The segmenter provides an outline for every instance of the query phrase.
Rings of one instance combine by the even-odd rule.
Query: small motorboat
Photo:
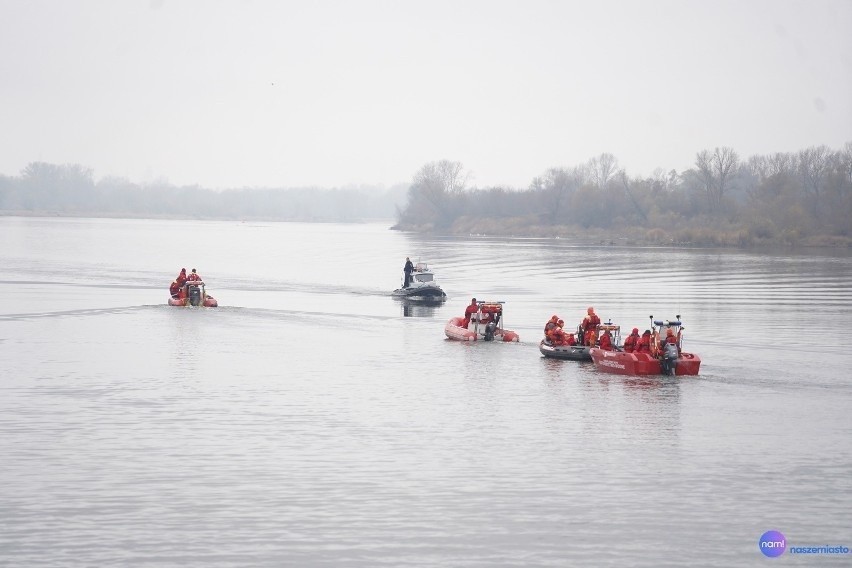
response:
[[[176,297],[172,296],[168,299],[168,304],[172,306],[192,306],[217,307],[218,303],[216,299],[206,293],[205,282],[198,280],[196,281],[188,281],[184,283]]]
[[[589,353],[589,346],[577,345],[554,345],[544,338],[539,345],[539,350],[545,357],[568,360],[587,361],[591,361],[591,356]]]
[[[568,360],[587,361],[593,360],[590,353],[591,346],[578,344],[572,345],[555,343],[546,337],[539,343],[539,349],[542,355],[546,357]],[[598,342],[601,335],[609,330],[611,337],[612,345],[617,347],[620,343],[620,326],[614,325],[609,321],[604,324],[600,324],[596,326]],[[582,330],[579,327],[575,336],[579,338],[583,336]]]
[[[658,375],[662,374],[684,376],[698,375],[701,361],[698,355],[682,351],[683,333],[683,327],[678,314],[676,320],[668,321],[655,320],[651,317],[653,324],[651,353],[630,353],[619,350],[606,350],[596,347],[590,349],[590,354],[597,369],[606,372],[627,375]],[[676,338],[677,351],[671,356],[666,355],[663,345],[668,330],[672,330],[673,334]]]
[[[393,297],[399,299],[434,301],[440,302],[446,299],[446,294],[434,279],[434,274],[425,262],[419,261],[415,264],[408,287],[403,281],[403,286],[391,292]]]
[[[503,301],[478,301],[476,313],[471,314],[469,323],[465,327],[465,317],[455,317],[450,319],[445,326],[445,333],[448,338],[461,341],[491,341],[495,340],[507,342],[519,342],[519,336],[515,331],[503,329]]]

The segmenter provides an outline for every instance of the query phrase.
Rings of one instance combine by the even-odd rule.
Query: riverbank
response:
[[[825,235],[804,235],[794,230],[771,231],[734,227],[721,228],[701,227],[675,228],[668,229],[637,227],[620,227],[609,229],[580,227],[569,225],[551,225],[539,223],[537,219],[526,217],[499,219],[473,219],[465,217],[459,219],[446,229],[440,229],[431,225],[395,224],[391,229],[407,232],[461,236],[568,239],[582,244],[613,245],[742,248],[753,247],[795,247],[852,248],[852,237]]]

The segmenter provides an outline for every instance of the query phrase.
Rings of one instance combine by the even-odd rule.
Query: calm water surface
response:
[[[749,566],[768,561],[757,548],[758,537],[770,528],[784,532],[790,546],[841,544],[852,548],[852,259],[848,251],[767,252],[579,246],[556,240],[434,238],[391,232],[387,223],[357,225],[18,218],[4,218],[0,228],[0,566],[681,566]],[[574,326],[590,306],[628,330],[681,314],[686,330],[685,347],[703,357],[700,377],[639,379],[602,374],[588,364],[542,359],[537,348],[542,326],[554,312]],[[473,297],[506,301],[505,324],[522,336],[520,344],[466,344],[445,340],[442,326]],[[440,306],[404,305],[388,295],[400,282],[405,255],[429,261],[450,298]],[[166,306],[168,285],[181,267],[196,267],[221,305],[219,309],[182,309]],[[850,559],[784,555],[786,563],[811,567]]]

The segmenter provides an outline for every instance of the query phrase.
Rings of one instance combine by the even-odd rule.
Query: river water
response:
[[[764,560],[757,541],[766,530],[779,530],[791,546],[852,545],[852,257],[848,251],[785,251],[689,250],[577,244],[561,240],[428,237],[389,231],[388,224],[317,224],[3,217],[0,228],[0,566],[465,566],[749,566]],[[597,372],[591,364],[543,359],[537,347],[545,321],[556,313],[574,327],[590,306],[625,329],[649,327],[649,319],[683,318],[686,349],[702,356],[700,376],[631,378]],[[505,326],[520,333],[521,343],[461,343],[444,339],[443,325],[462,312],[471,297],[505,301]],[[406,255],[430,262],[449,297],[442,306],[408,305],[389,296],[399,284]],[[181,267],[198,268],[220,308],[176,308],[166,305],[167,287]],[[830,558],[785,554],[785,562],[805,566],[832,563]]]

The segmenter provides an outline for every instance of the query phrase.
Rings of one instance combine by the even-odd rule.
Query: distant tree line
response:
[[[605,153],[574,167],[553,167],[534,179],[527,189],[496,187],[482,189],[466,187],[467,176],[461,163],[446,161],[428,163],[416,173],[408,192],[408,204],[397,211],[397,229],[465,234],[509,234],[521,236],[586,236],[596,240],[707,245],[796,244],[852,246],[852,141],[839,150],[817,145],[797,152],[753,156],[743,161],[734,149],[725,147],[697,152],[694,167],[682,172],[658,169],[649,177],[630,177],[612,154]]]
[[[217,191],[196,186],[176,186],[164,181],[138,185],[122,178],[108,177],[95,181],[92,170],[77,164],[59,165],[34,161],[26,166],[18,177],[0,176],[0,210],[8,214],[48,214],[90,216],[284,220],[295,221],[355,221],[393,218],[399,204],[405,201],[408,184],[399,184],[390,188],[366,186],[326,189],[313,187],[297,188],[246,188]]]

